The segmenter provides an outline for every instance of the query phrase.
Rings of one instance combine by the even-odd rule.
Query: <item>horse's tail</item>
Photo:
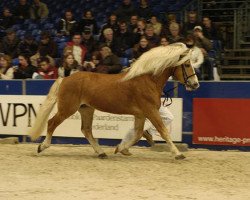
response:
[[[50,89],[50,90],[45,100],[41,106],[37,114],[36,119],[32,127],[28,132],[30,137],[32,141],[34,141],[39,138],[45,128],[49,115],[51,112],[54,106],[57,101],[57,96],[60,85],[63,79],[62,78],[58,78],[54,83]]]

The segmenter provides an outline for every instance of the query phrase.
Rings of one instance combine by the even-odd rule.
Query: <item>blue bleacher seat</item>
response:
[[[19,65],[19,59],[18,58],[14,58],[13,60],[12,58],[12,65],[15,66]]]

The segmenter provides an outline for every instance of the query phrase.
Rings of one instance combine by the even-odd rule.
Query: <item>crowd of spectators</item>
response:
[[[179,42],[185,42],[187,46],[194,48],[195,59],[192,60],[200,79],[213,80],[213,65],[209,56],[209,52],[212,48],[212,44],[211,40],[220,40],[221,38],[217,29],[213,24],[209,16],[203,16],[200,22],[196,11],[189,11],[186,22],[178,22],[174,13],[167,14],[167,22],[162,22],[157,18],[157,13],[153,13],[147,0],[140,0],[139,7],[134,7],[132,0],[123,0],[121,4],[108,18],[106,23],[99,27],[95,18],[94,13],[90,10],[84,11],[81,20],[75,20],[72,10],[66,10],[64,15],[55,25],[57,32],[53,35],[49,30],[41,32],[37,39],[28,31],[22,38],[18,38],[16,32],[12,27],[17,23],[21,23],[28,19],[32,19],[35,23],[48,18],[49,14],[49,6],[39,0],[33,0],[30,6],[26,0],[19,0],[19,4],[13,9],[4,7],[0,19],[0,27],[1,31],[0,40],[0,79],[24,79],[28,78],[39,79],[54,79],[58,77],[66,77],[78,71],[86,71],[111,74],[120,72],[124,67],[119,58],[127,58],[131,62],[137,59],[145,52],[159,45],[166,46],[172,43]],[[58,38],[64,38],[66,42],[63,48],[59,48],[57,42]]]

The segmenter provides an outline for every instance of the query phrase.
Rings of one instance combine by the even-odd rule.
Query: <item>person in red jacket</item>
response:
[[[87,48],[83,45],[82,44],[82,35],[79,33],[75,33],[72,38],[72,41],[67,43],[67,48],[72,48],[72,51],[75,59],[78,63],[81,67],[83,63],[84,62],[87,51]]]
[[[58,70],[57,68],[50,65],[49,60],[47,57],[42,57],[41,59],[40,57],[39,64],[40,68],[38,70],[37,74],[33,76],[33,78],[38,79],[57,79],[58,77]]]

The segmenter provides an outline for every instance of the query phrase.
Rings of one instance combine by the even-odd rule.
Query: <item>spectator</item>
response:
[[[172,13],[171,13],[167,15],[167,23],[163,25],[165,26],[162,27],[161,34],[159,35],[165,36],[170,35],[169,27],[171,23],[177,23],[176,15]]]
[[[188,35],[185,39],[184,41],[186,45],[188,48],[192,48],[191,61],[191,63],[194,68],[199,79],[201,79],[201,72],[200,67],[204,61],[204,57],[202,52],[196,45],[195,39],[193,35]]]
[[[128,28],[130,32],[134,32],[135,28],[136,30],[138,19],[138,15],[137,14],[133,14],[130,19],[130,24],[129,22]]]
[[[148,41],[149,41],[151,46],[154,47],[158,46],[159,44],[160,39],[159,36],[158,36],[154,33],[154,29],[152,25],[151,24],[147,24],[145,31],[145,36]]]
[[[55,62],[54,59],[47,54],[47,50],[43,48],[39,48],[37,52],[37,53],[30,57],[30,59],[32,66],[39,67],[39,59],[42,57],[47,57],[49,60],[51,65],[54,66],[55,66]]]
[[[198,21],[197,12],[193,11],[190,11],[188,14],[188,20],[185,24],[184,22],[183,31],[184,35],[192,34],[193,30],[195,26],[201,26],[201,23]]]
[[[124,21],[120,21],[119,24],[119,32],[117,38],[118,43],[117,48],[118,48],[117,51],[116,55],[120,57],[123,57],[126,50],[134,46],[134,42],[133,33],[129,32],[127,25],[128,24]]]
[[[145,21],[149,21],[152,15],[152,11],[150,7],[149,8],[148,0],[140,0],[140,4],[139,8],[138,8],[136,13],[137,13],[139,17],[144,19]]]
[[[97,68],[96,72],[100,73],[115,74],[120,73],[122,69],[122,65],[121,67],[119,56],[118,58],[115,54],[113,54],[110,48],[104,45],[100,47],[100,53],[102,58],[100,64]]]
[[[18,19],[22,20],[29,19],[30,17],[30,6],[27,2],[27,0],[19,0],[19,4],[16,6],[14,10],[14,14]]]
[[[124,21],[129,22],[131,16],[135,13],[136,13],[136,11],[131,1],[132,0],[123,0],[122,4],[121,4],[115,12],[115,14],[116,14],[119,21],[123,20]]]
[[[134,33],[135,43],[138,43],[141,37],[142,36],[143,36],[145,32],[146,26],[147,25],[145,20],[143,19],[139,19],[137,23],[137,27],[134,29]]]
[[[104,38],[104,37],[103,33],[105,29],[110,28],[113,30],[114,34],[114,35],[118,35],[117,34],[119,30],[119,26],[117,20],[117,16],[115,14],[111,14],[109,18],[107,23],[103,25],[100,33],[100,40],[101,42]]]
[[[158,20],[156,16],[152,16],[150,19],[150,23],[153,27],[154,31],[155,34],[159,36],[162,30],[162,25]]]
[[[196,41],[196,46],[199,47],[202,52],[204,56],[204,62],[202,66],[203,76],[202,78],[206,80],[213,80],[213,66],[212,66],[209,58],[208,53],[212,48],[212,44],[210,40],[205,37],[203,33],[202,28],[201,26],[195,26],[193,32],[194,37]]]
[[[0,55],[0,79],[6,79],[4,80],[13,79],[14,77],[14,69],[12,67],[12,63],[11,65],[12,60],[10,56],[6,55]]]
[[[64,18],[60,19],[59,23],[58,24],[57,31],[59,36],[72,36],[75,31],[76,31],[77,27],[77,23],[74,19],[73,14],[71,10],[69,10],[65,11],[65,13]]]
[[[119,44],[117,40],[114,36],[114,33],[112,29],[110,28],[108,28],[104,30],[104,37],[103,41],[100,41],[100,45],[109,47],[113,53],[116,53],[114,54],[118,53],[119,49],[118,51],[119,47],[118,46]]]
[[[70,54],[66,54],[63,56],[63,60],[62,67],[61,65],[58,69],[58,76],[62,78],[72,75],[72,74],[77,72],[80,71],[80,68],[77,61],[74,59],[74,55],[69,53]]]
[[[166,36],[162,36],[160,39],[160,44],[161,46],[165,46],[169,45],[169,42],[167,37]]]
[[[38,45],[34,38],[31,34],[27,33],[24,37],[24,38],[19,44],[17,48],[17,53],[18,55],[23,54],[28,55],[29,57],[33,55],[37,52],[38,48]]]
[[[133,55],[134,59],[138,59],[144,52],[146,52],[151,49],[151,47],[148,40],[147,40],[145,36],[142,36],[139,41],[139,43],[134,46],[133,51]]]
[[[29,59],[26,55],[20,55],[18,56],[19,64],[14,70],[14,79],[23,79],[32,78],[33,75],[36,71],[37,73],[37,68],[31,65]]]
[[[38,73],[34,73],[33,76],[34,79],[57,79],[58,77],[58,69],[55,67],[50,65],[49,60],[47,57],[41,57],[39,60],[39,67],[40,67],[37,72]]]
[[[30,13],[31,19],[38,20],[47,18],[49,14],[49,11],[47,5],[39,0],[33,0],[33,3],[30,8]]]
[[[9,8],[5,7],[3,8],[3,12],[1,16],[0,17],[0,30],[6,30],[10,28],[11,26],[15,24],[15,20]]]
[[[7,29],[6,32],[7,35],[4,37],[2,43],[0,51],[1,52],[5,54],[9,55],[13,58],[16,58],[18,54],[17,53],[17,48],[20,41],[19,40],[16,36],[16,35],[15,31],[11,29]]]
[[[180,35],[180,25],[177,23],[171,23],[169,27],[170,34],[168,38],[169,38],[169,42],[171,43],[180,42],[183,40],[183,36]]]
[[[204,15],[202,22],[203,24],[202,29],[203,27],[204,36],[209,39],[212,40],[219,40],[222,38],[219,35],[219,34],[217,30],[217,29],[213,23],[212,25],[212,22],[210,18],[211,17],[205,16]]]
[[[53,40],[51,37],[49,32],[45,31],[41,33],[41,40],[39,44],[39,49],[43,49],[45,52],[46,50],[45,55],[49,55],[51,57],[56,58],[57,56],[57,45]]]
[[[86,59],[91,58],[91,54],[97,49],[97,43],[94,38],[92,34],[92,32],[90,28],[86,26],[84,30],[83,29],[82,38],[82,43],[87,49]]]
[[[98,30],[97,23],[95,19],[91,10],[86,10],[88,11],[85,11],[82,19],[80,20],[79,25],[78,31],[81,33],[85,30],[86,27],[90,29],[91,30],[91,34],[98,34]]]
[[[96,72],[102,58],[101,59],[101,55],[99,51],[96,51],[92,53],[91,60],[89,61],[85,61],[83,65],[83,67],[84,71],[87,71]]]
[[[78,65],[82,66],[84,60],[87,52],[87,48],[82,44],[82,35],[79,33],[75,33],[72,38],[72,41],[67,43],[67,47],[68,46],[72,48],[72,53],[73,51],[74,58],[78,63]]]

